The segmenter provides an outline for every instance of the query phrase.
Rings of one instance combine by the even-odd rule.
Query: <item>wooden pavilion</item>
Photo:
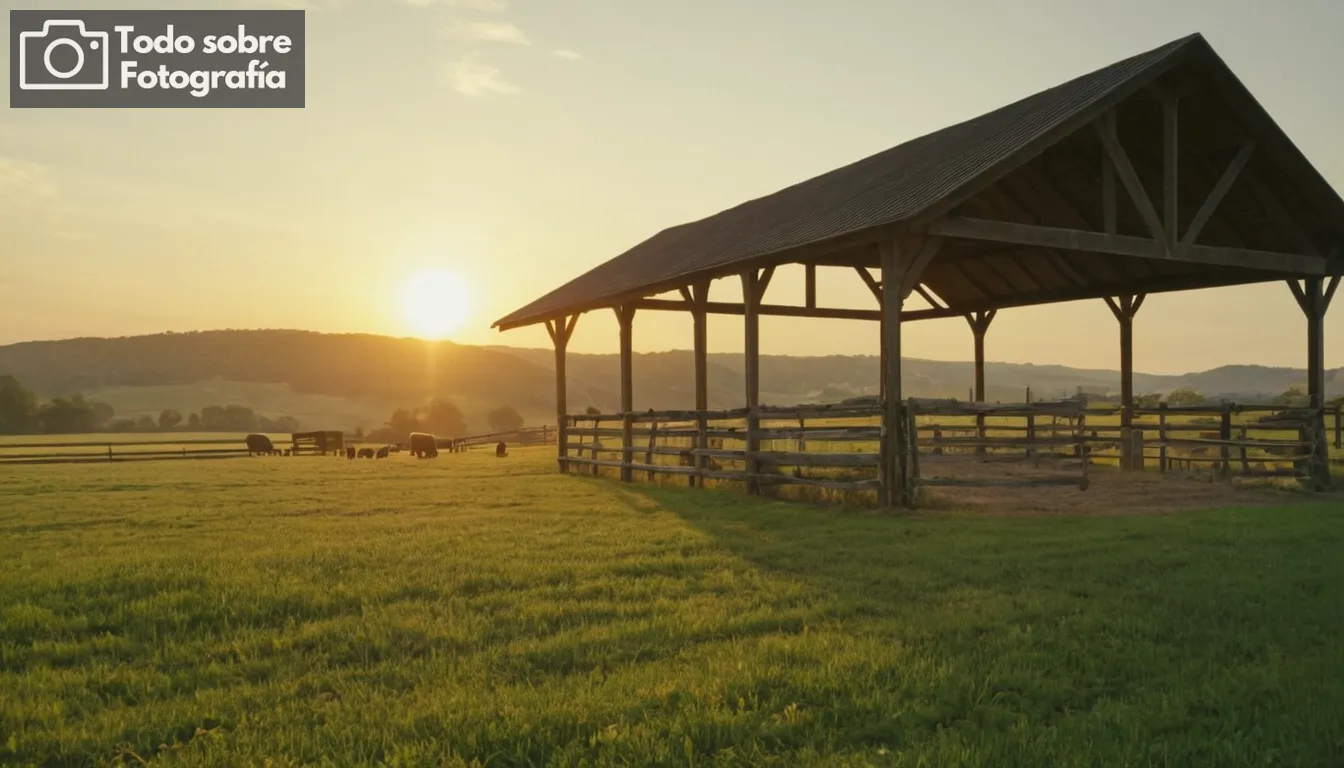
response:
[[[1318,408],[1324,397],[1323,319],[1344,268],[1344,203],[1201,36],[1192,35],[1101,69],[974,119],[949,127],[699,221],[669,228],[494,323],[503,330],[545,322],[554,342],[559,424],[566,424],[565,350],[580,313],[612,307],[620,322],[622,411],[632,411],[632,326],[638,311],[678,311],[690,314],[694,325],[696,410],[705,411],[707,403],[706,316],[712,313],[744,317],[747,409],[759,407],[758,322],[761,315],[872,320],[882,325],[883,443],[902,431],[901,328],[907,322],[957,316],[966,318],[974,335],[976,399],[984,399],[984,336],[999,309],[1088,299],[1105,300],[1119,323],[1124,425],[1133,407],[1132,322],[1147,294],[1286,280],[1306,318],[1308,393]],[[822,267],[857,270],[874,295],[876,308],[861,310],[817,306],[815,276]],[[805,266],[806,297],[802,307],[764,302],[774,268],[787,263]],[[902,470],[894,451],[883,450],[884,502],[899,500]],[[744,291],[741,304],[708,301],[709,283],[719,278],[738,278]],[[931,308],[904,309],[912,292],[921,296]],[[560,467],[565,468],[566,437],[559,438]],[[652,298],[676,290],[681,300]]]

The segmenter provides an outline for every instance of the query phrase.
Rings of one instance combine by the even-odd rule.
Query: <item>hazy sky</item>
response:
[[[0,118],[0,342],[221,328],[280,327],[409,335],[400,298],[410,276],[434,266],[455,270],[470,283],[473,301],[461,342],[550,345],[543,329],[491,332],[489,323],[662,229],[722,210],[1192,32],[1201,31],[1329,181],[1344,190],[1343,2],[1336,0],[1016,0],[949,3],[816,0],[314,0],[307,4],[308,106],[303,110],[7,110]],[[1150,372],[1181,372],[1230,363],[1305,364],[1304,321],[1285,285],[1150,296],[1136,320],[1136,368]],[[1100,300],[1001,312],[987,339],[991,360],[1117,367],[1117,329]],[[762,350],[772,354],[876,353],[877,327],[863,322],[763,319]],[[969,358],[972,338],[963,320],[908,325],[907,355],[940,359]],[[690,347],[690,318],[682,314],[642,313],[633,336],[638,352]],[[614,352],[617,340],[612,312],[583,316],[570,349]],[[820,300],[843,306],[871,306],[871,297],[852,271],[822,277]],[[711,350],[741,350],[741,319],[711,319]],[[1344,365],[1344,307],[1327,319],[1327,365]],[[121,0],[60,7],[236,7],[252,3],[133,3]],[[775,277],[770,301],[801,297],[800,271]],[[719,281],[715,298],[738,294],[736,282]]]

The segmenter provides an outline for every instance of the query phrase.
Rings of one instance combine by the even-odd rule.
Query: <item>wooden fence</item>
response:
[[[217,459],[243,457],[250,455],[243,436],[223,438],[168,440],[52,442],[20,443],[0,443],[0,464],[47,464],[129,462],[180,459]]]
[[[1073,486],[1087,490],[1091,464],[1120,462],[1133,453],[1133,470],[1153,465],[1162,472],[1204,466],[1222,475],[1316,477],[1317,447],[1326,440],[1322,410],[1228,404],[1135,410],[1130,427],[1122,427],[1119,408],[1089,408],[1074,400],[1006,405],[910,399],[903,410],[903,503],[914,504],[919,488],[956,487]],[[714,481],[744,483],[751,493],[794,485],[840,492],[870,492],[882,489],[883,449],[880,402],[873,401],[706,411],[650,411],[641,413],[578,414],[567,417],[560,470],[596,475],[608,470],[626,480],[680,475],[692,486]]]
[[[530,446],[551,444],[556,441],[557,430],[547,425],[510,431],[497,432],[459,438],[454,441],[459,449],[470,449],[480,447],[493,447],[499,442],[505,442],[507,446]]]

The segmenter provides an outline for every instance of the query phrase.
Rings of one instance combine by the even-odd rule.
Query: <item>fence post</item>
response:
[[[697,433],[695,441],[694,463],[696,471],[694,478],[697,486],[704,488],[705,473],[708,462],[708,457],[699,452],[708,450],[708,420],[706,412],[702,410],[697,410]]]
[[[1334,408],[1334,448],[1339,449],[1344,448],[1344,422],[1342,422],[1341,404],[1336,404]]]
[[[1035,434],[1034,428],[1035,424],[1034,414],[1028,412],[1026,416],[1026,458],[1030,459],[1035,455],[1036,451],[1034,450]]]
[[[1245,476],[1250,474],[1250,469],[1249,465],[1247,448],[1244,444],[1239,447],[1239,457],[1241,465],[1241,474]],[[1245,425],[1239,431],[1238,439],[1245,442],[1248,438],[1248,433]]]
[[[904,486],[906,497],[906,506],[912,509],[916,507],[918,496],[917,490],[919,474],[919,451],[916,409],[912,398],[906,401],[907,423],[907,433],[909,437],[909,457]]]
[[[112,445],[108,443],[107,450],[108,458],[109,462],[113,461],[113,456]]]
[[[1159,473],[1165,473],[1168,471],[1168,448],[1167,443],[1169,434],[1168,429],[1167,413],[1168,403],[1162,402],[1158,404],[1159,414],[1159,438],[1160,442],[1159,451]]]
[[[593,422],[594,434],[591,449],[591,457],[594,462],[591,466],[591,475],[595,477],[599,475],[599,466],[596,462],[601,444],[598,433],[601,423],[600,419],[594,417]]]
[[[658,427],[657,421],[651,423],[645,463],[651,467],[654,463],[654,458]],[[655,479],[655,470],[648,470],[648,480],[651,484]]]
[[[1231,440],[1231,404],[1225,402],[1222,409],[1220,429],[1220,440],[1225,442],[1220,448],[1221,468],[1223,479],[1230,479],[1231,475],[1230,468],[1230,448],[1226,443]]]
[[[1088,472],[1089,458],[1086,443],[1086,415],[1085,411],[1080,411],[1077,421],[1077,426],[1075,434],[1077,454],[1080,458],[1082,477],[1080,483],[1080,490],[1087,490],[1089,485]]]

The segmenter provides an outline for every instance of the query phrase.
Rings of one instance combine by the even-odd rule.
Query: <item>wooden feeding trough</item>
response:
[[[309,454],[314,455],[331,455],[343,456],[345,452],[345,445],[343,432],[337,431],[317,431],[309,432],[292,433],[292,451],[293,455]]]

